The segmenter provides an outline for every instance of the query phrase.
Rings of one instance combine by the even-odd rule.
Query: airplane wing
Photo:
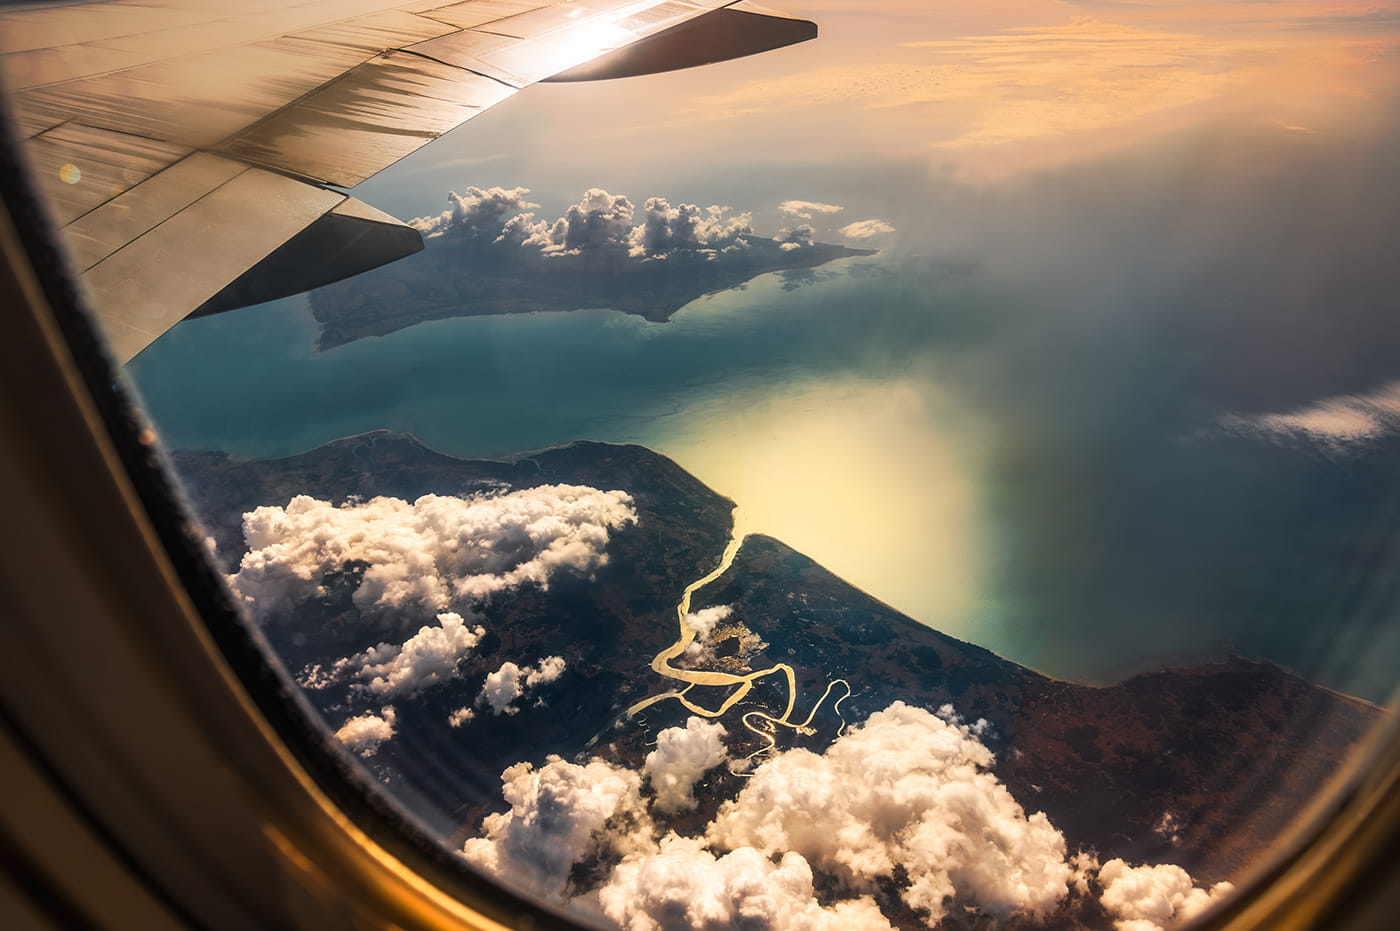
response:
[[[740,0],[263,0],[109,0],[0,7],[0,54],[14,120],[117,358],[123,364],[181,319],[293,294],[381,265],[423,248],[417,231],[342,192],[528,85],[543,80],[589,80],[667,71],[751,54],[815,37],[815,25]]]

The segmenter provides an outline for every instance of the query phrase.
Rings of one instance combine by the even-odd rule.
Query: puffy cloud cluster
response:
[[[264,506],[244,515],[243,531],[249,550],[229,582],[259,618],[272,617],[310,598],[324,596],[326,575],[358,563],[366,566],[352,598],[361,610],[421,607],[437,611],[527,583],[547,587],[552,575],[563,568],[587,573],[606,563],[605,549],[611,531],[637,520],[630,495],[580,486],[552,485],[464,498],[428,494],[412,502],[386,496],[339,505],[299,495],[285,507]]]
[[[566,661],[560,656],[553,656],[542,660],[534,667],[523,668],[512,662],[507,662],[487,677],[477,700],[478,705],[489,706],[494,714],[515,714],[519,709],[513,704],[528,691],[557,680],[566,668]]]
[[[832,873],[860,892],[872,892],[901,866],[909,878],[901,898],[936,922],[947,912],[946,900],[956,897],[1000,918],[1015,912],[1045,914],[1065,896],[1073,876],[1063,837],[1041,812],[1028,817],[1009,792],[988,770],[994,759],[972,729],[953,720],[948,708],[941,717],[898,701],[834,741],[824,755],[797,748],[773,756],[758,766],[736,799],[724,803],[707,833],[711,842],[729,848],[753,846],[769,856],[796,851],[817,869]]]
[[[1225,882],[1217,883],[1209,890],[1196,887],[1191,876],[1181,867],[1167,864],[1132,867],[1119,858],[1106,862],[1099,871],[1098,878],[1103,887],[1101,903],[1114,919],[1116,931],[1163,931],[1167,927],[1199,914],[1216,900],[1233,889],[1232,884]]]
[[[470,185],[462,196],[452,191],[448,195],[449,208],[436,216],[416,218],[408,223],[429,238],[451,232],[459,232],[471,235],[498,235],[507,215],[538,206],[525,199],[530,190],[524,187],[506,188],[496,186],[484,189]]]
[[[713,206],[703,209],[693,204],[682,204],[673,208],[664,198],[652,197],[645,201],[641,224],[633,229],[630,236],[630,253],[634,256],[656,256],[678,251],[693,251],[703,249],[718,250],[741,244],[743,236],[752,234],[752,216],[747,213],[731,215],[729,207]]]
[[[426,687],[456,678],[460,665],[471,653],[486,632],[482,626],[469,628],[460,614],[449,612],[437,615],[437,626],[425,626],[402,644],[382,643],[370,649],[337,662],[327,676],[312,675],[314,680],[302,683],[313,687],[322,686],[342,677],[352,679],[356,690],[384,697],[415,694]]]
[[[727,731],[721,724],[692,716],[684,727],[673,727],[662,730],[657,737],[656,748],[645,759],[643,770],[655,793],[654,807],[659,811],[666,812],[694,809],[697,803],[693,790],[695,784],[705,772],[719,765],[729,757],[723,739]]]
[[[545,246],[548,250],[570,252],[629,247],[631,238],[634,206],[625,195],[613,195],[599,187],[587,191],[581,200],[567,209],[564,216],[558,219],[548,228],[548,232],[539,231],[525,241]]]
[[[626,931],[659,931],[663,929],[710,929],[733,928],[798,929],[813,931],[887,931],[892,927],[869,897],[822,906],[815,899],[811,866],[798,854],[786,853],[776,862],[747,846],[717,857],[705,849],[702,841],[670,834],[662,840],[656,853],[624,859],[598,893],[603,912]]]
[[[1042,814],[1027,815],[989,770],[994,757],[978,739],[983,728],[960,723],[947,705],[936,714],[897,702],[835,740],[821,755],[801,748],[777,752],[754,769],[700,837],[668,833],[658,841],[654,815],[691,807],[694,780],[724,759],[723,726],[697,717],[661,733],[641,772],[595,759],[576,764],[552,755],[540,769],[520,763],[502,773],[503,793],[511,809],[484,819],[484,837],[466,841],[464,855],[481,866],[547,895],[594,907],[628,931],[747,928],[887,930],[891,925],[876,903],[894,890],[932,926],[960,907],[995,918],[1046,917],[1071,895],[1091,896],[1097,871],[1103,906],[1120,931],[1156,931],[1197,913],[1231,888],[1228,882],[1200,890],[1183,868],[1170,865],[1135,867],[1114,859],[1101,868],[1089,853],[1067,858],[1064,839]],[[612,867],[596,888],[568,888],[575,865]],[[645,777],[656,792],[650,803],[640,792]],[[818,875],[824,892],[819,901],[815,888]]]
[[[798,219],[807,220],[813,219],[815,214],[833,214],[841,212],[844,208],[840,206],[818,202],[798,200],[789,200],[779,203],[779,210]]]
[[[529,209],[540,206],[526,200],[528,188],[468,187],[466,195],[448,194],[449,208],[440,214],[411,220],[409,224],[430,237],[451,234],[478,241],[538,249],[547,254],[578,254],[600,250],[624,251],[633,258],[659,257],[678,252],[734,250],[743,247],[752,233],[751,213],[735,213],[731,207],[715,205],[703,208],[692,204],[673,206],[663,197],[650,197],[644,202],[637,225],[637,210],[629,198],[598,188],[590,189],[557,220],[538,219]],[[842,208],[792,200],[805,211],[830,212]],[[809,212],[796,215],[810,218]]]
[[[350,749],[365,757],[374,755],[381,744],[395,735],[396,710],[391,706],[386,706],[377,714],[369,713],[352,718],[336,731],[335,737]]]
[[[894,227],[885,221],[877,219],[870,219],[851,223],[841,228],[839,232],[847,238],[864,239],[883,234],[892,233],[896,231]]]
[[[482,825],[486,836],[467,840],[462,853],[473,863],[541,894],[563,897],[572,865],[590,857],[607,853],[621,854],[649,848],[651,825],[640,795],[641,778],[635,771],[596,760],[580,765],[551,755],[539,770],[528,763],[516,764],[502,773],[503,795],[511,810],[487,816]]]
[[[729,618],[732,614],[732,605],[720,605],[707,608],[686,614],[683,622],[695,633],[695,641],[691,644],[698,649],[698,645],[709,638],[714,629],[720,622]]]

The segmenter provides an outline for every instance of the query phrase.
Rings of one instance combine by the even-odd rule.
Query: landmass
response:
[[[432,611],[370,610],[363,595],[372,561],[347,561],[317,580],[316,593],[262,626],[288,671],[301,679],[332,732],[359,720],[382,731],[363,759],[397,799],[455,845],[490,845],[488,826],[508,824],[501,780],[576,761],[605,760],[615,773],[649,767],[658,737],[698,720],[724,725],[729,763],[708,767],[690,808],[654,812],[657,829],[693,837],[722,816],[764,758],[793,747],[821,754],[858,723],[900,702],[978,726],[963,733],[995,754],[992,771],[1026,813],[1043,812],[1072,850],[1131,863],[1170,863],[1187,869],[1199,884],[1235,878],[1279,839],[1291,819],[1324,788],[1381,713],[1375,706],[1313,685],[1277,667],[1240,658],[1188,668],[1167,668],[1103,688],[1058,681],[913,621],[769,536],[733,537],[733,504],[663,457],[642,447],[581,443],[506,462],[461,460],[432,451],[409,437],[378,433],[339,441],[286,460],[240,461],[218,453],[176,452],[174,462],[225,572],[238,573],[250,548],[243,515],[305,495],[343,508],[442,496],[488,501],[566,486],[599,490],[632,509],[636,520],[612,520],[604,549],[583,568],[480,596],[463,615],[480,634],[453,628],[471,644],[420,689],[387,701],[396,641],[431,618]],[[1094,898],[1069,896],[1049,912],[1000,915],[1001,927],[1111,927],[1117,917]],[[674,694],[680,685],[654,672],[664,656],[669,669],[716,670],[716,681],[769,669],[732,709],[708,717],[733,689],[692,684],[682,697],[706,714],[695,715]],[[870,893],[887,921],[899,928],[927,927],[930,913],[909,906],[897,873]],[[615,851],[574,861],[566,886],[570,893],[602,885],[623,854]],[[523,682],[549,682],[510,707],[487,705],[484,698],[509,663]],[[938,928],[987,927],[995,911],[952,897]],[[705,616],[702,650],[677,646],[678,599],[690,594],[678,617]],[[815,869],[815,900],[829,906],[850,883],[839,874]],[[379,684],[339,674],[347,657],[379,671]],[[502,555],[526,545],[516,534],[495,541]]]
[[[322,325],[317,348],[324,350],[368,336],[381,336],[421,322],[450,317],[606,308],[664,323],[680,308],[703,296],[739,287],[762,274],[812,269],[842,258],[873,255],[876,251],[816,242],[814,228],[807,224],[784,228],[771,238],[755,235],[749,215],[721,206],[672,205],[662,197],[647,198],[639,209],[625,196],[594,188],[552,222],[536,219],[525,188],[467,188],[466,194],[448,194],[449,208],[440,215],[415,219],[411,224],[425,236],[423,252],[310,293],[313,316]]]
[[[786,249],[775,239],[744,235],[742,248],[727,251],[679,251],[642,261],[621,250],[551,254],[503,243],[445,238],[429,241],[423,252],[310,293],[312,312],[321,327],[317,347],[322,351],[369,336],[381,336],[421,322],[454,317],[604,308],[640,316],[652,322],[667,322],[679,309],[704,296],[739,287],[765,273],[820,267],[837,259],[874,255],[875,250],[812,242]]]

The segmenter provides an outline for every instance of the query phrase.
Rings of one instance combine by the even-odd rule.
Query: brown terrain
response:
[[[1203,884],[1235,876],[1266,850],[1345,762],[1380,712],[1375,706],[1316,686],[1276,667],[1243,659],[1144,674],[1105,688],[1058,681],[923,626],[853,587],[775,539],[751,535],[728,572],[696,594],[692,608],[731,604],[734,614],[712,644],[718,662],[759,667],[788,662],[798,674],[798,709],[808,708],[833,678],[847,678],[854,691],[840,711],[852,723],[898,699],[933,709],[948,703],[967,721],[985,718],[993,727],[983,739],[997,755],[995,773],[1028,812],[1044,811],[1074,850],[1094,851],[1100,858],[1182,865]],[[508,462],[466,461],[439,454],[408,438],[379,433],[347,439],[283,460],[237,461],[217,453],[180,453],[173,456],[194,507],[215,539],[225,570],[234,568],[243,551],[241,513],[303,493],[338,502],[349,496],[447,494],[565,482],[626,491],[634,497],[640,522],[612,534],[608,563],[591,578],[562,578],[546,591],[526,587],[477,607],[489,635],[461,669],[461,679],[398,704],[399,734],[366,763],[397,799],[454,843],[477,832],[482,814],[501,808],[499,773],[512,762],[591,753],[637,766],[656,730],[685,721],[677,702],[660,703],[631,720],[624,713],[631,703],[670,688],[647,667],[652,657],[675,638],[675,603],[686,584],[714,567],[728,537],[732,505],[665,458],[641,447],[583,443]],[[327,598],[304,605],[287,622],[270,622],[265,632],[289,670],[342,657],[385,639],[383,627],[366,623],[349,601],[360,568],[347,565],[338,578],[326,580]],[[446,727],[449,710],[470,703],[486,674],[508,659],[524,665],[553,654],[565,656],[569,667],[546,707],[527,707],[513,717],[478,716],[467,729]],[[694,832],[737,787],[737,778],[717,769],[697,809],[669,826]],[[757,744],[736,720],[745,706],[779,704],[784,695],[766,679],[726,724],[740,753]],[[332,689],[308,694],[333,728],[359,710],[353,695]],[[819,752],[842,724],[827,706],[815,720],[816,735],[794,738]],[[1050,922],[1067,927],[1109,924],[1090,902]],[[982,920],[970,915],[946,926],[980,928]],[[903,926],[919,926],[917,915],[892,916]]]

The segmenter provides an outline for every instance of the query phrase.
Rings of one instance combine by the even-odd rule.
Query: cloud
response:
[[[494,714],[515,714],[519,709],[513,704],[528,691],[557,680],[566,668],[566,661],[561,656],[552,656],[540,661],[535,667],[522,668],[512,662],[507,662],[487,677],[477,700],[477,705],[488,705]]]
[[[823,907],[816,901],[811,867],[799,854],[785,853],[776,863],[751,847],[743,847],[718,857],[704,849],[703,841],[670,835],[662,840],[656,853],[623,859],[598,894],[605,915],[628,931],[737,928],[773,929],[803,929],[809,931],[888,931],[891,927],[871,898],[862,898]]]
[[[684,618],[684,623],[694,631],[698,641],[707,638],[721,621],[728,619],[732,614],[732,605],[721,605],[707,608],[698,611],[687,613]]]
[[[486,836],[467,840],[462,850],[467,860],[538,893],[560,897],[565,894],[572,865],[599,854],[621,854],[650,848],[651,825],[640,795],[641,777],[634,771],[594,759],[580,766],[552,755],[538,770],[528,763],[519,763],[502,772],[503,794],[511,810],[486,816],[482,826]]]
[[[498,186],[485,189],[469,186],[463,196],[451,191],[448,195],[449,208],[437,216],[414,218],[407,223],[428,237],[439,236],[448,232],[459,232],[474,235],[499,236],[507,215],[538,206],[525,199],[530,190],[524,187],[504,188]]]
[[[741,785],[699,837],[668,832],[658,841],[657,815],[690,808],[695,779],[724,760],[723,726],[697,717],[661,733],[641,772],[596,759],[576,764],[551,755],[540,769],[521,762],[501,774],[508,811],[485,817],[482,837],[466,841],[463,851],[468,860],[531,889],[587,909],[595,906],[627,931],[748,927],[769,929],[887,929],[891,925],[877,903],[896,893],[931,926],[959,910],[993,918],[1045,918],[1063,905],[1075,910],[1092,896],[1097,873],[1100,902],[1121,931],[1153,931],[1197,913],[1233,888],[1227,883],[1200,890],[1186,871],[1174,865],[1133,867],[1118,859],[1101,867],[1090,852],[1067,857],[1064,839],[1042,813],[1028,816],[990,770],[994,758],[979,738],[986,724],[963,725],[946,705],[936,714],[897,701],[831,743],[822,754],[799,748],[777,752],[742,779],[725,771],[716,786]],[[656,792],[650,803],[640,792],[644,777]]]
[[[362,564],[365,568],[352,596],[360,609],[397,609],[420,607],[438,611],[528,583],[546,588],[552,575],[563,569],[587,573],[605,564],[609,532],[637,520],[631,497],[622,492],[564,485],[549,485],[512,492],[460,497],[425,495],[412,502],[388,496],[336,505],[306,496],[295,496],[286,507],[264,506],[244,514],[243,531],[249,550],[229,583],[260,620],[277,615],[308,599],[326,595],[326,574]]]
[[[378,715],[369,713],[352,718],[339,728],[334,736],[350,749],[365,757],[374,755],[381,744],[394,736],[396,716],[395,709],[391,706],[385,706]]]
[[[752,216],[747,213],[730,215],[731,207],[711,206],[704,209],[690,203],[672,207],[663,197],[651,197],[644,202],[643,222],[630,233],[631,252],[632,256],[656,256],[678,251],[717,250],[741,244],[743,236],[752,235]]]
[[[647,755],[642,769],[655,793],[654,805],[660,811],[667,812],[693,809],[697,803],[693,792],[694,784],[707,771],[719,765],[728,758],[728,751],[722,739],[728,733],[721,724],[691,716],[684,727],[673,727],[662,730],[658,735],[655,750]]]
[[[892,225],[880,219],[869,219],[851,223],[841,228],[839,232],[844,236],[851,238],[864,239],[883,234],[892,233],[896,231]]]
[[[633,225],[638,211],[626,196],[613,194],[601,188],[592,188],[555,221],[542,220],[527,209],[539,206],[526,200],[527,188],[467,188],[467,194],[448,193],[450,208],[439,215],[414,219],[409,223],[431,238],[447,234],[480,245],[486,243],[537,250],[547,255],[579,254],[600,250],[624,250],[633,258],[661,257],[678,252],[713,251],[742,248],[753,233],[751,214],[720,205],[701,207],[690,203],[673,206],[663,197],[647,197],[640,212],[640,223]],[[840,209],[827,205],[787,201],[827,212]]]
[[[475,717],[475,711],[469,706],[465,706],[455,710],[449,715],[448,720],[449,726],[456,728]]]
[[[485,634],[483,626],[468,628],[460,614],[449,612],[437,615],[438,626],[425,626],[402,644],[381,643],[370,649],[339,661],[327,672],[317,665],[299,679],[304,687],[321,688],[339,679],[350,678],[355,690],[383,697],[415,694],[427,686],[445,682],[457,677],[461,662],[467,658]]]
[[[547,247],[553,250],[569,252],[629,247],[635,206],[623,195],[615,196],[598,187],[587,191],[581,200],[567,209],[564,216],[555,221],[548,234]]]
[[[1234,889],[1231,883],[1225,882],[1217,883],[1209,891],[1195,886],[1192,877],[1181,867],[1168,864],[1132,867],[1119,858],[1104,863],[1097,876],[1103,887],[1101,903],[1114,919],[1116,931],[1162,931],[1168,926],[1197,915],[1213,902]]]
[[[785,227],[779,230],[774,239],[785,247],[797,248],[805,245],[809,245],[814,241],[815,229],[809,224],[802,224],[794,227]]]
[[[840,206],[817,202],[798,200],[788,200],[780,203],[778,208],[781,212],[786,213],[798,219],[808,220],[813,219],[815,214],[833,214],[841,212],[844,208]]]
[[[832,874],[858,893],[871,893],[895,879],[898,868],[908,875],[908,885],[901,895],[906,904],[937,923],[954,897],[998,918],[1018,911],[1041,916],[1066,896],[1074,871],[1066,861],[1065,839],[1040,812],[1029,816],[988,770],[994,760],[973,729],[956,721],[947,707],[938,715],[897,702],[833,742],[823,755],[797,748],[775,755],[758,766],[737,797],[721,807],[706,836],[712,843],[729,849],[752,845],[766,855],[798,852],[816,869]]]
[[[1374,394],[1328,398],[1289,413],[1275,413],[1246,417],[1231,415],[1221,418],[1221,426],[1230,432],[1299,437],[1329,446],[1344,447],[1365,443],[1400,430],[1400,381],[1386,386]]]
[[[684,623],[694,631],[694,640],[686,647],[685,656],[693,658],[698,657],[705,649],[708,640],[714,629],[720,622],[729,618],[732,613],[732,606],[725,605],[712,607],[689,613],[684,617]]]

